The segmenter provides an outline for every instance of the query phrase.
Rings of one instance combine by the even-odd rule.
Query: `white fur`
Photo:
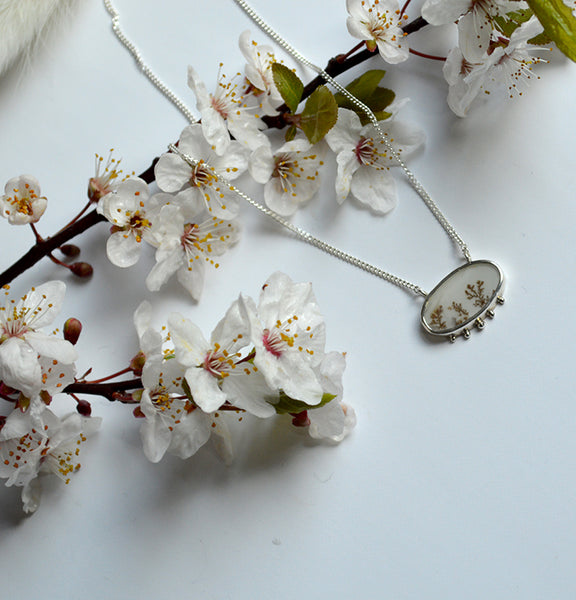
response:
[[[20,56],[30,52],[32,48],[64,9],[69,8],[75,0],[0,0],[0,75]]]

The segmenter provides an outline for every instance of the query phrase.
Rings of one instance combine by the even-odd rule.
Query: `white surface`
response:
[[[236,464],[227,468],[206,448],[186,463],[172,458],[152,466],[141,453],[137,421],[130,418],[130,409],[94,399],[94,413],[104,418],[103,429],[84,451],[83,468],[68,487],[57,483],[46,491],[39,512],[30,518],[21,516],[19,490],[2,488],[0,507],[2,597],[269,599],[378,598],[410,600],[572,600],[575,596],[576,411],[573,380],[575,230],[574,107],[576,67],[561,60],[545,69],[523,98],[509,103],[493,99],[463,121],[451,115],[444,103],[446,91],[438,64],[415,58],[398,67],[389,67],[385,83],[412,102],[399,116],[416,122],[427,132],[427,149],[410,163],[471,247],[473,257],[497,260],[508,277],[506,303],[484,330],[456,343],[432,343],[418,330],[420,300],[290,238],[246,205],[244,239],[208,277],[202,303],[190,306],[176,282],[157,295],[146,292],[143,279],[151,265],[151,256],[127,272],[108,264],[103,253],[106,227],[99,227],[81,239],[82,256],[97,268],[92,282],[71,282],[62,319],[74,315],[85,323],[78,368],[103,375],[123,366],[137,348],[130,315],[142,298],[152,299],[161,322],[173,308],[182,309],[208,333],[240,291],[255,296],[269,274],[280,268],[296,280],[311,280],[328,324],[328,348],[348,351],[345,399],[357,409],[358,429],[338,447],[313,444],[282,421],[255,423],[238,439]],[[94,154],[115,147],[127,170],[141,171],[178,136],[186,122],[148,83],[110,32],[109,18],[98,0],[86,1],[24,72],[13,71],[0,81],[1,181],[26,171],[37,176],[51,204],[39,230],[54,233],[81,203]],[[430,289],[460,262],[452,245],[407,185],[400,183],[400,206],[388,218],[374,218],[351,203],[337,209],[328,179],[320,195],[296,220],[326,240]],[[212,89],[220,60],[229,74],[243,67],[236,39],[250,24],[230,0],[206,2],[116,0],[126,28],[156,71],[193,104],[186,82],[186,65],[193,64]],[[293,0],[254,0],[255,6],[301,50],[318,63],[355,45],[345,30],[345,1]],[[22,253],[32,241],[28,232],[3,224],[2,268]],[[18,288],[66,274],[44,262],[18,280]],[[432,34],[421,32],[411,43],[420,49],[442,50]]]

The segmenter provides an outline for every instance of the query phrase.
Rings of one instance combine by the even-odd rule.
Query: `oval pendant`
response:
[[[482,330],[484,326],[486,316],[493,318],[495,305],[504,303],[501,294],[504,282],[503,273],[497,264],[487,260],[478,260],[466,264],[454,270],[439,283],[426,297],[421,313],[421,324],[427,332],[435,336],[446,336],[452,341],[461,333],[467,339],[470,335],[470,330],[473,325]]]

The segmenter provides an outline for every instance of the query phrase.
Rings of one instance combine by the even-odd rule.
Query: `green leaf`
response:
[[[386,72],[382,70],[372,70],[365,73],[350,83],[346,88],[349,92],[355,96],[367,106],[375,115],[378,120],[382,120],[390,117],[391,113],[386,112],[383,110],[392,103],[395,97],[395,93],[391,90],[378,86]],[[336,93],[335,98],[339,106],[345,108],[355,111],[360,117],[362,124],[366,124],[369,120],[365,112],[354,104],[342,93]]]
[[[576,62],[576,19],[573,15],[571,9],[561,0],[527,0],[528,4],[544,28],[545,32],[561,51],[572,60]]]
[[[278,415],[279,414],[297,414],[306,410],[311,410],[322,407],[331,401],[337,396],[327,393],[323,394],[322,398],[319,404],[314,405],[310,405],[302,401],[296,400],[287,396],[281,389],[279,396],[279,401],[273,405]]]
[[[307,100],[303,111],[300,115],[300,126],[310,143],[314,144],[322,140],[328,131],[335,125],[338,115],[338,106],[333,95],[326,86],[319,86],[311,95]]]
[[[291,113],[295,113],[301,100],[304,87],[303,83],[293,71],[284,65],[276,62],[272,64],[272,69],[273,79],[276,86],[284,101]]]
[[[381,111],[388,107],[393,101],[395,97],[395,93],[389,89],[379,87],[367,98],[366,98],[365,102],[373,112]]]
[[[522,9],[524,10],[515,11],[508,13],[505,15],[498,15],[493,18],[495,24],[498,30],[505,36],[509,38],[518,27],[527,21],[533,16],[533,12],[529,9]]]
[[[363,101],[371,95],[375,91],[386,72],[385,70],[368,70],[359,77],[346,86],[346,89],[352,94]],[[339,93],[337,97],[341,96],[344,98],[346,97]]]
[[[285,136],[285,141],[287,142],[292,141],[295,137],[297,132],[297,128],[295,125],[291,125],[286,131]]]

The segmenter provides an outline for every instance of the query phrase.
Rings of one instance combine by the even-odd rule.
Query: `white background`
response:
[[[495,94],[462,121],[449,112],[440,64],[415,57],[403,65],[386,67],[375,57],[369,67],[388,68],[384,83],[411,101],[398,117],[418,124],[427,133],[426,149],[409,163],[469,244],[474,257],[497,260],[507,274],[506,303],[484,330],[454,344],[432,342],[419,331],[420,300],[290,237],[251,208],[243,206],[244,238],[209,274],[201,303],[193,305],[176,282],[157,294],[147,292],[143,281],[154,260],[149,252],[136,268],[125,271],[108,264],[103,250],[107,229],[103,224],[79,239],[83,259],[95,264],[93,280],[79,283],[49,262],[41,263],[13,284],[18,293],[51,278],[64,278],[69,290],[59,324],[72,315],[84,321],[78,369],[101,377],[123,367],[138,348],[131,314],[143,297],[152,300],[160,324],[174,308],[183,311],[208,334],[240,291],[256,298],[263,281],[279,268],[298,281],[312,281],[328,330],[328,348],[348,352],[344,399],[357,411],[358,425],[352,436],[337,447],[314,443],[283,419],[252,423],[236,431],[237,461],[229,468],[220,463],[210,444],[189,461],[167,458],[155,466],[141,453],[138,426],[128,407],[93,399],[93,413],[104,418],[102,431],[84,447],[83,468],[70,484],[48,486],[37,514],[24,518],[17,489],[2,488],[0,499],[0,554],[2,597],[87,598],[317,599],[480,600],[568,600],[576,597],[576,410],[574,394],[575,186],[574,148],[576,69],[562,58],[537,71],[540,77],[521,98],[509,102]],[[178,136],[186,121],[146,80],[111,33],[109,17],[98,0],[82,2],[24,69],[13,69],[0,80],[0,180],[29,172],[39,179],[50,206],[38,228],[46,235],[56,231],[83,204],[94,155],[114,147],[126,170],[140,172]],[[461,262],[455,249],[399,173],[400,206],[386,218],[374,217],[351,202],[337,208],[328,168],[321,194],[297,215],[296,222],[342,248],[429,289]],[[266,42],[231,0],[206,2],[117,0],[124,26],[158,74],[193,107],[195,99],[186,85],[186,65],[193,64],[212,90],[221,60],[228,75],[244,68],[236,40],[250,26],[257,41]],[[344,0],[254,0],[254,5],[302,52],[319,64],[357,43],[346,32]],[[33,243],[30,232],[0,223],[3,269]],[[448,30],[412,35],[411,44],[420,51],[446,53]],[[64,398],[61,410],[74,406]]]

